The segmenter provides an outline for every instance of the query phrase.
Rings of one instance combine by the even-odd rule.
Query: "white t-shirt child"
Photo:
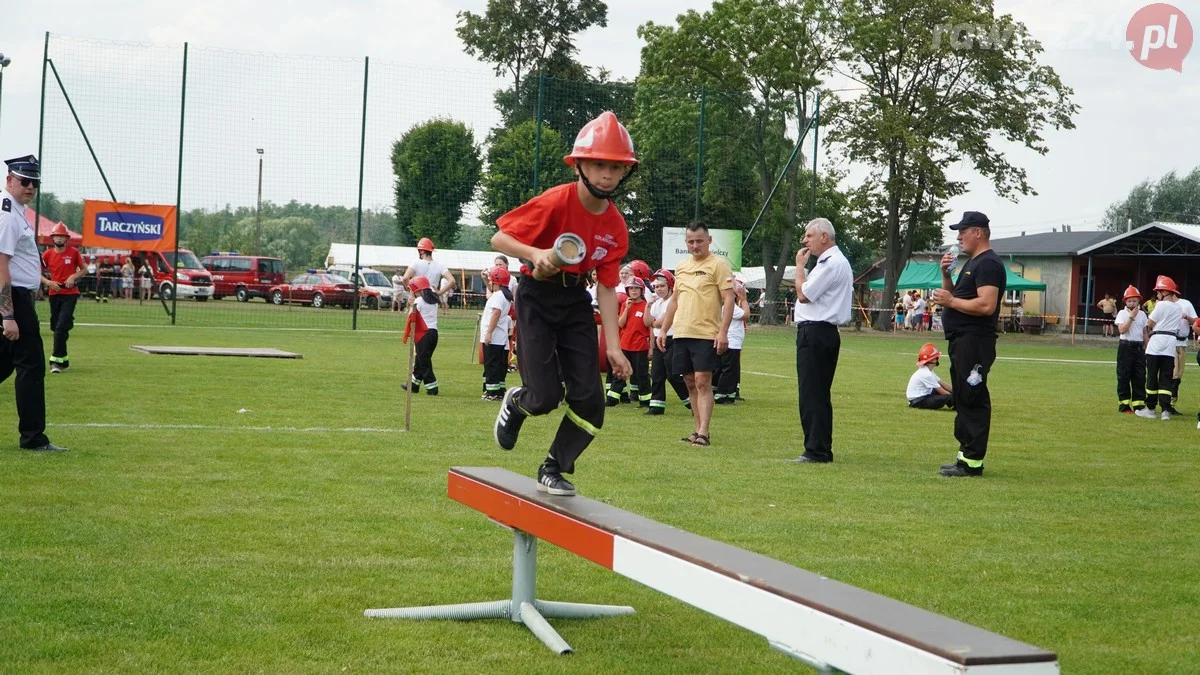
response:
[[[509,335],[511,324],[511,318],[509,314],[511,302],[507,300],[502,292],[496,290],[488,299],[481,317],[480,332],[480,343],[507,347],[509,343]],[[490,336],[486,335],[487,328],[495,311],[499,311],[499,318]]]
[[[907,386],[906,395],[907,399],[910,403],[915,400],[928,396],[934,393],[936,389],[940,387],[940,379],[932,370],[929,364],[924,364],[917,369],[911,376]]]

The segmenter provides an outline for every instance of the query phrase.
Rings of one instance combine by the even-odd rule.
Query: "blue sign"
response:
[[[162,239],[164,232],[164,218],[152,215],[138,213],[116,212],[101,212],[96,215],[96,235],[129,241],[156,241]]]

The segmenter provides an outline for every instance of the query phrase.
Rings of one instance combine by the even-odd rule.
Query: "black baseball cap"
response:
[[[981,212],[971,211],[965,211],[961,221],[949,226],[951,230],[961,230],[970,227],[979,227],[988,228],[990,222],[987,216]]]

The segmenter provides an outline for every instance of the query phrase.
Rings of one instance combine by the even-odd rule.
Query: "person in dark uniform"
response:
[[[954,430],[960,448],[955,462],[941,466],[940,475],[950,477],[981,476],[989,438],[991,413],[991,402],[987,382],[996,357],[997,323],[1002,298],[1006,288],[1006,271],[1003,262],[990,246],[990,221],[982,212],[967,211],[960,222],[949,227],[959,233],[957,238],[963,252],[970,256],[956,282],[951,278],[957,257],[949,251],[941,260],[942,288],[934,291],[934,299],[943,309],[942,322],[949,349],[953,403],[956,413]]]
[[[638,165],[629,133],[612,112],[605,112],[582,128],[565,162],[575,168],[578,181],[553,187],[497,219],[498,230],[491,242],[494,250],[523,260],[522,275],[516,295],[518,366],[524,385],[507,390],[494,425],[494,437],[501,449],[512,450],[525,418],[551,413],[564,398],[568,407],[538,473],[538,489],[553,495],[574,496],[576,487],[562,475],[574,473],[575,462],[602,427],[606,399],[600,382],[598,344],[590,294],[587,288],[588,273],[595,268],[597,279],[596,297],[604,333],[606,356],[616,376],[625,380],[633,373],[629,361],[620,350],[616,290],[620,261],[628,249],[628,232],[623,216],[610,199]],[[559,235],[576,234],[586,245],[582,262],[563,267],[554,247]]]
[[[794,319],[797,325],[796,356],[799,414],[804,435],[804,453],[791,461],[798,464],[833,462],[833,412],[831,391],[840,350],[840,334],[837,326],[850,322],[853,285],[853,270],[848,260],[836,245],[836,234],[831,222],[824,218],[816,218],[807,224],[802,247],[796,254],[796,263]],[[810,274],[805,268],[811,256],[817,260]]]
[[[41,284],[41,259],[38,253],[34,227],[25,219],[26,205],[33,199],[40,184],[40,166],[33,154],[5,161],[8,168],[4,192],[0,192],[0,316],[3,338],[0,342],[0,383],[15,372],[15,390],[21,448],[36,451],[60,451],[65,449],[53,444],[45,434],[45,401],[44,384],[46,373],[45,356],[34,302],[35,294]]]

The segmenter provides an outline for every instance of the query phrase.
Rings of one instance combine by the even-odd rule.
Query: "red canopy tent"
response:
[[[26,206],[26,213],[27,220],[36,225],[37,241],[39,245],[49,246],[53,245],[50,235],[51,230],[59,223],[53,221],[40,215],[31,207]],[[68,232],[70,233],[67,245],[78,248],[82,245],[82,235],[68,228]]]

